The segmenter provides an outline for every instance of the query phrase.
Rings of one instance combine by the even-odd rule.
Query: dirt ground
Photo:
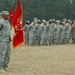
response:
[[[4,73],[0,73],[0,75],[75,75],[75,46],[73,43],[72,45],[70,44],[66,45],[60,45],[44,46],[27,46],[23,45],[19,47],[16,49],[12,49],[11,56],[11,58],[8,70],[9,70],[8,72]]]

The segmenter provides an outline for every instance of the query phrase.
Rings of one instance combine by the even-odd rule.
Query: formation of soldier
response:
[[[72,36],[73,38],[72,33],[72,29],[75,27],[72,28],[73,21],[72,23],[72,21],[68,19],[69,20],[63,19],[62,21],[53,19],[48,20],[50,21],[42,20],[42,22],[36,18],[34,18],[34,20],[31,24],[30,21],[27,21],[24,27],[25,35],[25,44],[30,45],[44,45],[59,44],[67,44],[71,42],[72,40]]]

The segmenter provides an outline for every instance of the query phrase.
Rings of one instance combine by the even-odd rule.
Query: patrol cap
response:
[[[26,21],[26,25],[27,23],[29,26],[30,22],[31,21]]]
[[[55,21],[55,19],[52,19],[52,21]]]
[[[43,19],[42,22],[46,22],[47,21]]]
[[[30,23],[30,21],[25,21],[28,23]]]
[[[9,12],[7,11],[2,11],[2,13],[0,14],[5,15],[9,15]]]
[[[37,20],[37,18],[34,18],[34,20]]]
[[[38,20],[38,22],[41,22],[41,20]]]
[[[62,21],[66,21],[68,19],[65,18],[64,17]]]
[[[49,19],[49,22],[52,22],[52,19]]]
[[[55,22],[59,23],[62,21],[58,20]]]
[[[37,23],[37,20],[34,20],[35,23]]]
[[[66,20],[66,18],[63,18],[63,20]]]
[[[72,20],[69,19],[66,21],[70,22]]]
[[[69,19],[66,21],[71,23],[73,22]]]

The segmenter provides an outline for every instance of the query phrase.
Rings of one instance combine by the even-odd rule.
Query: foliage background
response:
[[[23,18],[24,16],[24,21],[28,20],[33,21],[33,18],[36,17],[40,19],[40,20],[44,19],[49,20],[50,18],[61,19],[65,18],[73,20],[75,19],[75,0],[72,0],[72,5],[70,1],[71,0],[22,0],[23,16],[24,14]],[[12,3],[12,1],[15,1],[14,5],[14,9],[15,9],[17,2],[17,0],[0,0],[0,11],[4,10],[8,10],[9,12],[10,8],[10,7]]]

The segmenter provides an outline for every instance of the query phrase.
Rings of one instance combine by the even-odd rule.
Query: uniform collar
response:
[[[6,20],[3,18],[1,19],[5,22],[8,22],[8,20]]]

